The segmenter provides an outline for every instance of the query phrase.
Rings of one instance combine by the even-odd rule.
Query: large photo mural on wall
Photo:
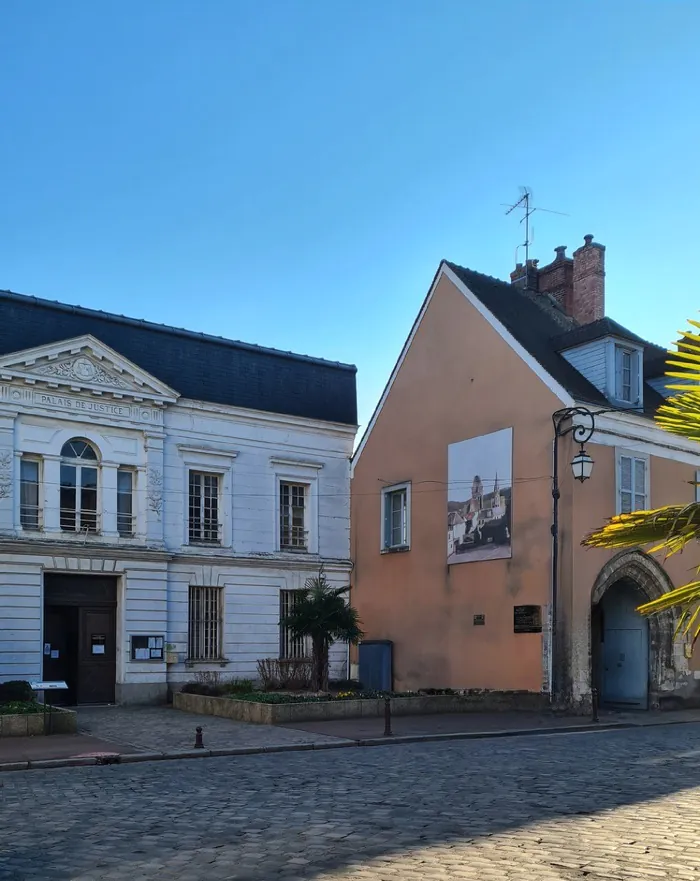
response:
[[[448,449],[447,564],[511,558],[512,444],[512,427],[451,444]]]

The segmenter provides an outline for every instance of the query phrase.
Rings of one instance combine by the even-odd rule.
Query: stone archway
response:
[[[589,667],[592,687],[594,683],[594,639],[595,619],[593,614],[607,591],[621,582],[633,582],[644,599],[653,600],[674,588],[668,575],[655,559],[640,550],[626,550],[617,554],[609,560],[601,570],[593,586],[591,596],[591,611],[589,615]],[[649,709],[658,708],[661,692],[674,691],[679,677],[674,654],[673,640],[676,618],[672,611],[649,617],[649,660],[648,683]]]

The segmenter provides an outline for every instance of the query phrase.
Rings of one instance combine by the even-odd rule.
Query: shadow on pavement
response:
[[[691,724],[589,733],[335,750],[3,775],[0,781],[4,820],[0,831],[0,879],[50,878],[65,881],[123,881],[137,877],[165,879],[222,879],[324,878],[372,863],[364,877],[419,878],[428,855],[439,853],[449,876],[450,856],[461,866],[489,845],[503,849],[504,866],[522,853],[549,868],[541,877],[578,878],[589,873],[555,868],[565,863],[584,865],[606,850],[606,834],[613,836],[609,860],[640,859],[653,870],[647,834],[655,847],[684,826],[692,839],[700,821],[700,803],[691,789],[700,786],[700,725]],[[659,852],[661,863],[686,859],[679,841],[677,856],[671,846]],[[657,802],[670,794],[677,800],[672,808]],[[515,837],[507,844],[496,837],[506,832]],[[531,867],[529,878],[540,879],[536,868]],[[619,877],[612,866],[604,877]]]

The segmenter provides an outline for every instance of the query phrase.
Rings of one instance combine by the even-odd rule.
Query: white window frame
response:
[[[225,590],[223,586],[189,584],[188,589],[187,618],[187,663],[219,663],[224,660],[225,622]],[[216,597],[217,608],[216,623],[217,627],[215,653],[206,651],[206,628],[209,621],[201,620],[203,641],[201,635],[197,638],[204,642],[205,648],[194,654],[192,652],[194,645],[193,635],[196,628],[192,619],[192,597],[194,592],[201,593],[205,603],[213,597]]]
[[[272,507],[274,514],[274,549],[277,553],[294,555],[307,554],[318,555],[319,551],[319,473],[323,466],[322,462],[301,461],[271,456],[270,462],[273,469],[272,487],[274,494],[274,503]],[[304,484],[307,488],[306,498],[305,527],[307,534],[307,546],[306,551],[282,548],[281,539],[280,487],[281,483]]]
[[[43,473],[43,461],[41,456],[33,454],[20,454],[19,461],[18,506],[19,506],[18,515],[20,527],[23,532],[34,533],[43,529],[43,488],[44,484]],[[37,464],[37,527],[32,527],[25,526],[22,522],[22,466],[24,462],[29,462]]]
[[[635,496],[641,494],[635,484],[635,461],[642,461],[644,465],[645,481],[644,492],[645,503],[643,509],[650,509],[650,458],[648,454],[638,452],[633,450],[618,448],[616,452],[616,514],[622,514],[622,459],[631,459],[632,489],[631,487],[632,500],[631,511],[640,510],[635,503]]]
[[[85,538],[96,535],[101,535],[103,530],[103,484],[104,480],[102,451],[92,439],[86,436],[73,435],[62,441],[59,453],[59,527],[64,536],[77,535]],[[63,466],[75,468],[75,523],[81,527],[74,529],[65,528],[60,521],[64,510],[61,506],[61,491],[63,487],[63,482],[60,475]],[[96,470],[96,493],[95,528],[91,529],[82,527],[82,508],[81,504],[82,472],[84,468]],[[63,446],[73,441],[78,441],[86,444],[95,452],[96,459],[74,459],[62,455]]]
[[[116,513],[117,531],[120,538],[132,538],[136,536],[137,532],[137,495],[138,479],[137,470],[132,466],[118,465],[117,470],[116,503],[117,515]],[[119,473],[127,473],[131,474],[131,528],[130,532],[122,534],[119,530],[119,518],[120,516],[118,508],[119,490]]]
[[[187,539],[189,545],[221,546],[223,530],[222,517],[222,487],[223,481],[220,473],[197,468],[190,468],[188,472],[187,493]],[[214,530],[217,538],[192,537],[191,510],[191,501],[192,483],[195,476],[200,482],[201,531],[205,532],[206,528],[204,524],[205,490],[206,479],[216,480],[216,492],[211,496],[216,498],[216,520]]]
[[[214,552],[220,548],[231,548],[233,544],[233,464],[238,452],[230,449],[216,449],[185,444],[178,444],[177,447],[183,462],[182,483],[182,543],[184,547],[195,548]],[[218,543],[193,541],[189,540],[189,476],[191,471],[219,476],[219,527],[220,539]]]
[[[380,552],[387,553],[410,550],[411,544],[411,481],[406,481],[394,484],[382,488],[381,493],[380,522]],[[387,506],[389,498],[395,493],[404,492],[406,500],[405,511],[405,527],[406,539],[405,543],[393,545],[388,541],[387,526]]]
[[[643,366],[642,351],[632,345],[626,345],[622,342],[614,341],[612,346],[611,381],[612,391],[611,398],[625,407],[636,408],[642,406],[643,382]],[[630,399],[623,398],[622,381],[622,370],[621,359],[626,354],[630,355]]]
[[[287,552],[308,553],[309,541],[309,530],[308,526],[309,516],[310,486],[307,482],[299,480],[280,479],[278,483],[279,491],[278,507],[279,511],[279,523],[278,527],[280,539],[280,551]],[[303,494],[297,493],[297,497],[302,494],[303,504],[300,506],[303,513],[302,531],[303,535],[303,543],[296,543],[292,534],[290,543],[282,543],[285,532],[282,521],[285,513],[283,508],[282,499],[284,486],[288,488],[290,515],[293,521],[293,507],[294,490],[301,490]],[[296,527],[291,521],[288,528],[293,532]]]

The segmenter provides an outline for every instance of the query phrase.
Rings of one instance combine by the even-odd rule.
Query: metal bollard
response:
[[[385,723],[384,732],[384,736],[388,737],[392,736],[391,719],[391,703],[390,698],[386,697],[384,705],[384,719]]]
[[[203,730],[201,726],[196,726],[196,736],[195,741],[194,748],[204,748],[203,740],[203,736],[202,732]]]
[[[592,720],[595,724],[599,722],[598,705],[598,690],[595,688],[593,688],[591,693],[592,705]]]

